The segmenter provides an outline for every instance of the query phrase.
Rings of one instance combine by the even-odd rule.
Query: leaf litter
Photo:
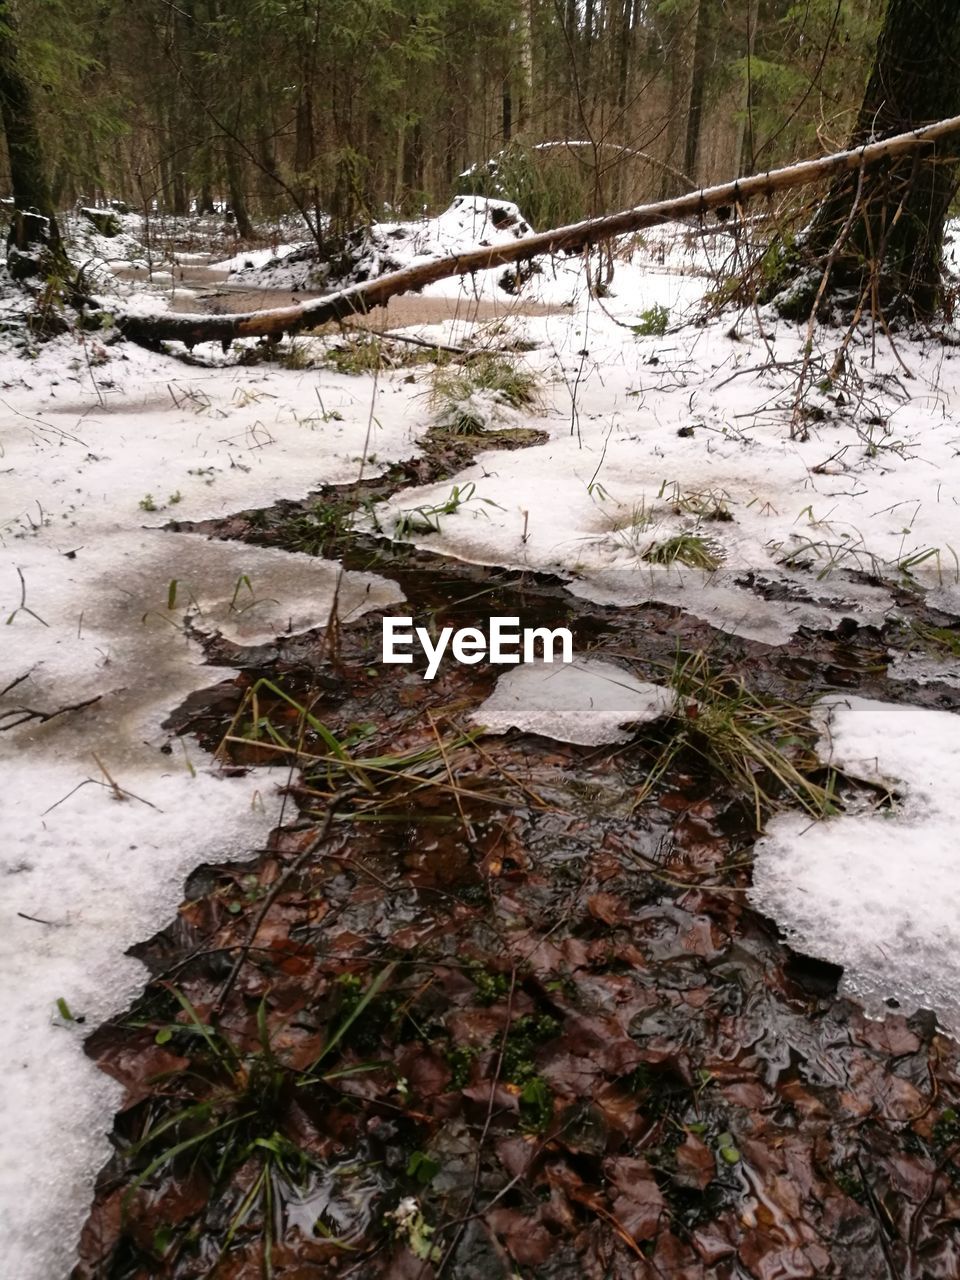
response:
[[[255,861],[204,866],[192,876],[175,922],[136,951],[154,977],[129,1014],[96,1030],[87,1049],[126,1091],[74,1277],[305,1275],[435,1277],[953,1275],[959,1270],[960,1079],[957,1047],[927,1014],[873,1018],[837,991],[840,968],[796,953],[748,902],[753,840],[786,793],[782,777],[751,756],[756,792],[735,785],[727,756],[713,753],[688,699],[620,744],[581,747],[522,732],[479,738],[467,719],[494,685],[490,670],[448,666],[429,684],[405,668],[374,668],[379,614],[341,629],[336,651],[317,633],[244,650],[221,637],[207,657],[243,673],[189,700],[172,720],[237,766],[270,760],[284,768],[298,812]],[[774,649],[725,635],[664,605],[611,610],[574,601],[549,580],[487,571],[382,547],[376,570],[395,577],[415,613],[467,626],[493,611],[520,615],[526,625],[572,625],[578,648],[663,684],[666,652],[677,671],[721,697],[796,704],[827,690],[849,689],[894,701],[907,691],[884,671],[896,628],[846,627]],[[814,729],[767,761],[786,760],[836,807],[886,804],[884,788],[825,773],[812,749]],[[936,706],[960,694],[933,686],[908,691]],[[355,539],[352,554],[372,568],[370,549]]]

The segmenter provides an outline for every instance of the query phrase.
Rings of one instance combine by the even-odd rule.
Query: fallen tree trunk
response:
[[[492,247],[486,247],[396,271],[303,304],[235,315],[162,314],[153,316],[116,314],[114,319],[120,331],[128,338],[148,346],[175,339],[190,347],[203,342],[218,341],[226,347],[232,340],[245,337],[279,337],[385,306],[391,298],[438,281],[559,252],[570,254],[611,238],[725,207],[743,207],[750,201],[814,183],[843,172],[874,166],[884,161],[931,145],[941,138],[960,133],[960,116],[877,142],[674,198],[595,218]]]

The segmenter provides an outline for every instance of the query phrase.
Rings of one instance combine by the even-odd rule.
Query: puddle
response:
[[[172,310],[185,313],[232,314],[301,304],[322,297],[323,293],[270,287],[250,288],[235,273],[192,262],[154,271],[151,278],[156,282],[169,281],[168,299]],[[385,308],[379,308],[367,315],[350,317],[349,326],[377,332],[385,332],[420,325],[433,325],[454,321],[465,325],[500,320],[519,315],[540,316],[560,313],[563,308],[505,295],[501,298],[438,297],[408,294],[392,299]],[[145,268],[127,266],[116,269],[115,273],[120,279],[149,281],[152,274]],[[329,325],[324,328],[331,332],[339,330],[339,326]]]
[[[314,689],[313,711],[338,735],[373,727],[352,750],[356,759],[428,746],[436,727],[450,745],[411,789],[398,775],[374,806],[360,795],[345,805],[327,843],[282,887],[219,1025],[255,1060],[262,1005],[276,1057],[306,1075],[278,1122],[315,1164],[284,1197],[284,1232],[273,1251],[290,1269],[326,1266],[335,1250],[325,1231],[350,1242],[364,1275],[386,1276],[414,1266],[388,1215],[411,1200],[441,1248],[451,1248],[451,1274],[551,1276],[565,1255],[593,1267],[591,1248],[623,1248],[607,1214],[632,1221],[665,1274],[710,1275],[716,1256],[740,1260],[745,1274],[761,1276],[786,1249],[793,1274],[881,1275],[889,1251],[902,1269],[920,1255],[948,1274],[957,1241],[941,1226],[951,1195],[942,1165],[959,1096],[957,1049],[923,1022],[894,1015],[875,1023],[835,991],[840,971],[799,957],[744,900],[750,881],[751,812],[694,751],[682,751],[639,803],[662,745],[652,725],[613,748],[589,748],[517,734],[454,746],[462,712],[492,686],[495,673],[446,667],[432,684],[403,669],[364,669],[376,619],[344,628],[338,658],[311,666],[306,636],[258,652],[261,665],[300,697]],[[310,833],[290,830],[257,862],[207,868],[193,877],[177,922],[137,951],[160,979],[171,975],[204,1020],[230,968],[224,950]],[[147,1231],[156,1209],[183,1198],[187,1165],[155,1174],[150,1198],[138,1197],[126,1229],[109,1219],[110,1197],[130,1176],[119,1159],[103,1177],[77,1276],[90,1276]],[[157,983],[131,1019],[101,1030],[90,1045],[96,1059],[131,1089],[156,1062],[156,1030],[177,1017],[168,989]],[[186,1275],[193,1240],[213,1259],[226,1237],[215,1196],[174,1221],[163,1262],[172,1275]],[[403,589],[418,612],[437,590],[464,621],[478,611],[474,581],[438,564],[430,575],[407,568]],[[561,614],[564,594],[550,582],[488,581],[504,608],[530,619]],[[223,1265],[256,1267],[262,1258],[263,1206],[257,1201],[228,1246]],[[373,981],[385,974],[383,988],[325,1061],[331,1080],[305,1070]],[[594,616],[573,621],[579,636],[623,647],[625,630]],[[660,608],[631,633],[662,644],[684,620]],[[331,786],[326,767],[308,765],[300,805]],[[122,1133],[141,1132],[151,1104],[140,1100],[124,1115]],[[871,1206],[876,1195],[887,1205],[897,1234],[887,1241]],[[194,1057],[186,1031],[174,1030],[167,1051]],[[450,767],[463,790],[458,806],[444,789]],[[478,1213],[476,1232],[458,1236],[454,1223]],[[655,1205],[648,1228],[630,1204]]]

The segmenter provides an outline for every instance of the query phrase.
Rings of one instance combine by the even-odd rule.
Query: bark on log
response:
[[[818,182],[844,172],[872,166],[894,157],[921,150],[944,137],[960,134],[960,115],[877,142],[773,171],[744,178],[679,197],[588,220],[492,247],[478,248],[459,255],[396,271],[304,304],[233,315],[162,314],[154,316],[115,314],[116,327],[127,337],[152,348],[162,341],[179,340],[189,347],[212,340],[227,346],[234,339],[246,337],[279,337],[385,306],[391,298],[438,281],[559,252],[571,254],[605,240],[727,206],[744,206],[747,202]]]

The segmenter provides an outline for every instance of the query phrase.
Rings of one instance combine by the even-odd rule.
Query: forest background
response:
[[[117,199],[139,210],[182,215],[230,206],[240,236],[250,237],[256,219],[296,211],[320,234],[391,214],[404,217],[446,204],[455,189],[514,199],[535,228],[552,226],[789,162],[798,156],[839,149],[851,132],[882,14],[881,0],[238,0],[23,0],[17,7],[21,65],[31,85],[55,207]]]

